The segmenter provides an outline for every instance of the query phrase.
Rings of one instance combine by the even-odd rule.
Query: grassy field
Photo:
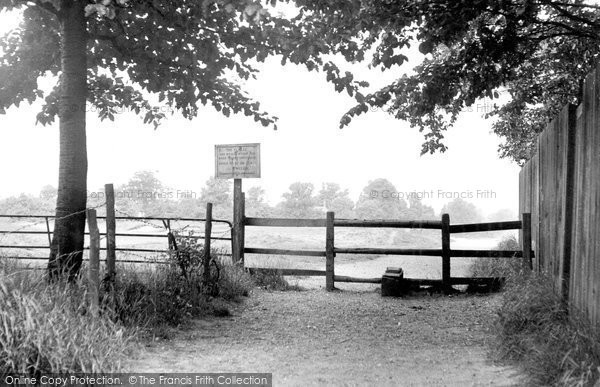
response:
[[[440,244],[440,232],[432,230],[409,230],[341,228],[335,230],[335,247],[409,248],[437,248]],[[276,248],[285,249],[314,250],[325,251],[325,229],[321,228],[248,227],[246,231],[245,243],[247,247]],[[246,254],[246,262],[248,266],[263,267],[292,268],[309,268],[324,267],[324,259],[320,257],[282,256],[270,256]],[[335,262],[353,262],[369,260],[377,257],[372,255],[338,254]]]

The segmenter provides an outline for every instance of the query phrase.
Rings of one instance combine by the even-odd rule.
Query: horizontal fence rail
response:
[[[325,219],[308,219],[274,218],[267,218],[249,217],[245,217],[244,220],[244,225],[249,226],[276,227],[325,227],[326,223]]]
[[[255,254],[278,255],[303,256],[308,256],[325,257],[325,251],[305,250],[278,249],[268,248],[244,248],[244,253]]]
[[[451,257],[474,258],[523,258],[523,251],[511,250],[450,250]]]
[[[450,233],[464,233],[479,232],[500,231],[518,229],[522,228],[522,221],[508,221],[506,222],[494,222],[484,223],[466,224],[462,224],[450,225]]]
[[[368,220],[346,219],[338,219],[334,221],[334,226],[339,227],[358,227],[381,228],[409,228],[432,229],[441,229],[441,221],[407,221],[385,220]]]
[[[157,238],[166,237],[166,234],[162,234],[128,233],[116,233],[115,236],[128,237],[152,237]],[[0,234],[5,234],[42,235],[48,235],[48,231],[18,231],[4,230],[0,230]],[[201,235],[198,236],[192,235],[186,235],[185,238],[192,239],[202,239],[205,237]],[[231,238],[221,237],[212,237],[211,235],[211,239],[216,240],[231,240]],[[108,233],[102,232],[98,235],[102,236],[106,236]],[[85,232],[84,235],[89,235],[89,232]],[[54,231],[50,231],[51,236]]]
[[[349,254],[363,254],[386,255],[398,255],[421,256],[442,256],[442,249],[406,249],[384,248],[334,248],[334,253]]]
[[[189,221],[187,222],[196,221],[205,221],[205,219],[197,218],[171,217],[153,217],[131,216],[115,216],[115,220],[120,220],[161,221]],[[0,218],[23,218],[21,219],[33,218],[40,219],[47,218],[52,219],[56,217],[55,215],[35,215],[13,214],[0,214]],[[213,219],[212,222],[215,223],[225,223],[232,227],[232,222],[228,220],[218,219]],[[106,219],[106,216],[97,216],[97,219]]]

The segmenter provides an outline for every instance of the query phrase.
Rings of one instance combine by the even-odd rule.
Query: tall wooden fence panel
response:
[[[593,320],[596,324],[600,324],[600,188],[600,120],[598,116],[600,109],[598,101],[600,83],[598,79],[600,72],[597,68],[593,73],[589,74],[585,82],[583,101],[578,110],[574,176],[574,202],[571,259],[571,290],[569,296],[570,302]]]
[[[569,269],[564,265],[569,265],[570,250],[571,230],[570,224],[572,214],[570,210],[573,201],[571,189],[567,189],[572,175],[572,162],[573,143],[570,139],[575,133],[575,121],[571,119],[575,113],[573,106],[565,106],[557,118],[552,121],[540,136],[538,152],[540,169],[538,178],[539,196],[539,231],[537,253],[541,257],[540,264],[541,269],[551,274],[555,280],[555,289],[562,294],[565,290]]]
[[[530,212],[532,217],[532,241],[536,259],[535,268],[553,275],[556,292],[583,313],[595,324],[600,324],[600,154],[600,106],[596,100],[600,96],[598,75],[600,71],[596,70],[586,78],[583,101],[579,108],[570,105],[565,107],[538,137],[537,152],[523,167],[519,176],[520,212]]]

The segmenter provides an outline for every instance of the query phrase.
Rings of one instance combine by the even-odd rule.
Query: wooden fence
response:
[[[298,219],[242,217],[240,222],[234,222],[234,235],[238,233],[245,234],[244,230],[246,226],[275,227],[324,227],[326,234],[325,250],[304,250],[261,248],[244,248],[244,238],[234,238],[233,257],[239,257],[243,262],[244,254],[259,254],[320,257],[325,258],[325,270],[286,269],[281,271],[287,275],[326,276],[326,290],[333,290],[336,282],[380,283],[382,278],[358,278],[335,275],[335,257],[337,253],[351,254],[398,255],[421,256],[442,256],[442,280],[420,279],[409,279],[411,283],[423,285],[439,285],[445,290],[449,290],[454,285],[461,285],[491,283],[497,280],[496,278],[468,278],[451,276],[450,260],[454,257],[523,258],[526,266],[531,267],[532,252],[531,247],[531,221],[530,214],[523,214],[522,221],[517,221],[451,225],[449,214],[443,214],[440,221],[361,220],[335,219],[334,212],[328,212],[326,219]],[[365,248],[344,248],[335,246],[335,227],[392,228],[412,228],[441,230],[441,249]],[[522,250],[452,250],[450,244],[450,234],[455,233],[463,233],[507,230],[523,229]]]
[[[558,116],[548,124],[537,140],[537,152],[523,167],[519,175],[520,197],[520,211],[532,213],[532,242],[536,257],[535,267],[552,275],[556,292],[568,303],[588,317],[593,324],[600,325],[600,130],[600,105],[598,99],[600,95],[600,67],[585,79],[583,100],[579,107],[565,106]]]

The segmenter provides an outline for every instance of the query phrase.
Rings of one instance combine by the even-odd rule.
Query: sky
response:
[[[88,149],[88,188],[93,192],[106,183],[123,184],[138,170],[152,170],[163,182],[174,190],[189,191],[199,196],[201,188],[214,171],[214,144],[261,143],[261,179],[244,179],[243,188],[259,185],[264,188],[271,203],[278,202],[291,183],[298,181],[312,182],[318,190],[323,182],[336,182],[348,190],[355,201],[369,180],[385,178],[394,183],[400,197],[409,192],[419,192],[424,202],[439,210],[443,204],[460,195],[475,203],[486,214],[505,208],[518,211],[518,166],[512,161],[499,158],[497,150],[501,140],[491,132],[491,121],[482,118],[492,101],[479,101],[470,109],[463,112],[454,127],[445,137],[448,152],[420,156],[423,135],[403,121],[399,121],[381,111],[370,112],[353,120],[349,126],[339,130],[339,119],[354,103],[347,94],[337,94],[322,73],[311,73],[295,65],[282,66],[275,57],[262,66],[257,80],[249,81],[244,88],[261,102],[262,108],[279,117],[278,130],[263,127],[244,115],[227,118],[210,108],[202,108],[197,118],[190,121],[177,116],[171,116],[156,130],[131,113],[124,112],[111,121],[102,122],[90,112],[87,121]],[[39,111],[40,103],[10,108],[0,120],[0,174],[1,178],[0,197],[26,193],[37,194],[44,185],[58,185],[58,124],[47,126],[35,125],[35,114]],[[352,69],[356,78],[370,81],[373,87],[381,86],[408,71],[419,62],[420,53],[409,52],[410,63],[384,73],[379,70],[370,70],[365,66],[340,63],[341,70]],[[0,13],[0,34],[14,26],[14,17]]]

